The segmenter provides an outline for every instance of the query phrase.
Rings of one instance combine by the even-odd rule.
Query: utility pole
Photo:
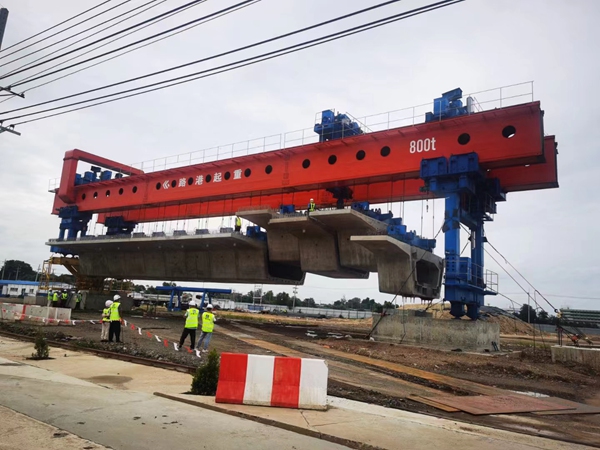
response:
[[[527,318],[528,320],[526,321],[530,324],[531,323],[530,318],[530,309],[531,311],[530,302],[530,294],[528,290],[528,299]]]
[[[7,8],[0,8],[0,50],[2,47],[2,43],[7,23],[8,16],[9,12]],[[0,97],[9,96],[18,96],[24,99],[24,93],[19,94],[11,90],[10,86],[8,87],[4,87],[0,86],[0,92],[7,92],[9,94],[2,94],[0,93]],[[14,134],[19,136],[22,134],[14,130],[14,126],[10,126],[6,127],[0,122],[0,134],[6,132]]]
[[[295,304],[297,296],[298,291],[298,287],[296,284],[293,289],[293,303],[292,312],[293,312],[295,308]]]

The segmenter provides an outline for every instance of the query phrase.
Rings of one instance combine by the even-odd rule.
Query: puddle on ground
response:
[[[85,380],[93,383],[100,384],[106,384],[121,385],[133,380],[133,378],[124,376],[118,376],[104,375],[102,376],[98,376],[87,378]]]
[[[540,398],[546,398],[551,397],[548,395],[530,391],[510,391],[519,394],[526,395],[531,397]]]

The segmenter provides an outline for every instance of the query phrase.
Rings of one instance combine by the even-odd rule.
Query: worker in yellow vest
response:
[[[47,297],[47,306],[51,306],[51,304],[53,300],[53,294],[52,290],[48,290]]]
[[[56,290],[53,294],[52,301],[52,307],[58,307],[59,301],[59,295],[57,291]]]
[[[185,325],[178,345],[175,343],[175,350],[179,352],[179,349],[183,347],[185,340],[188,335],[190,336],[190,349],[194,351],[194,347],[196,335],[196,331],[198,327],[199,323],[199,311],[196,307],[196,303],[193,300],[188,303],[188,308],[185,314]]]
[[[234,231],[237,232],[241,233],[241,229],[242,223],[241,218],[238,216],[236,216],[235,223],[235,227]]]
[[[121,306],[119,301],[121,297],[117,293],[113,298],[113,302],[110,308],[110,320],[108,342],[113,342],[113,338],[116,338],[117,343],[122,342],[120,341],[121,329],[121,319],[119,307]]]
[[[313,198],[311,198],[309,203],[307,207],[307,213],[315,212],[316,210],[316,205]]]
[[[105,303],[105,308],[103,309],[102,316],[101,342],[107,342],[108,340],[109,331],[111,320],[110,321],[111,307],[114,301],[108,300]]]
[[[202,315],[202,323],[201,334],[196,347],[199,351],[204,340],[204,347],[202,350],[203,353],[207,353],[209,344],[214,327],[215,317],[213,313],[213,307],[210,303],[206,307],[206,311]]]
[[[68,293],[66,290],[63,290],[62,294],[61,292],[61,302],[60,307],[66,307],[68,299]]]
[[[74,309],[77,310],[81,309],[82,292],[78,291],[75,296],[75,305]]]

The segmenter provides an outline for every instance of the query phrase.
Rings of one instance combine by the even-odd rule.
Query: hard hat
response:
[[[114,301],[117,301],[121,298],[120,295],[116,294],[113,298]]]
[[[109,300],[108,299],[105,303],[105,307],[110,307],[113,303],[113,301]]]
[[[309,200],[312,202],[315,200],[312,198]]]
[[[205,307],[208,309],[213,309],[213,305],[211,304],[209,304]]]
[[[193,301],[191,301],[187,304],[190,306],[196,306],[196,302],[192,300]]]

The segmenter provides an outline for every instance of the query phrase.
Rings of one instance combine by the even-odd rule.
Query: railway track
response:
[[[67,350],[84,352],[94,354],[98,356],[139,364],[192,374],[196,372],[196,367],[187,365],[174,363],[166,361],[162,361],[110,351],[71,344],[47,339],[47,343],[51,346],[58,347]],[[18,334],[0,330],[0,336],[11,338],[17,340],[31,342],[35,342],[35,337]]]

